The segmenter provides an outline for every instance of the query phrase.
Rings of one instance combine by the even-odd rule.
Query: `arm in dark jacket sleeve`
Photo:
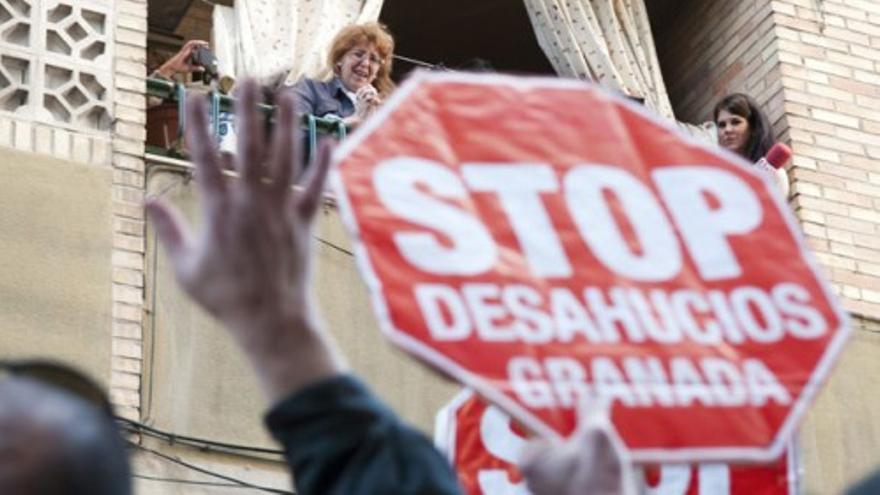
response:
[[[350,376],[340,376],[309,387],[277,404],[267,415],[266,422],[274,437],[283,444],[287,460],[292,469],[298,494],[305,495],[357,494],[442,495],[460,494],[455,476],[445,459],[422,434],[402,423],[398,417],[369,392],[362,383]]]

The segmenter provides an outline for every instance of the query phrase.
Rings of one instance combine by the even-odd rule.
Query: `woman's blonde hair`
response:
[[[328,62],[334,73],[338,75],[338,63],[347,52],[353,48],[362,45],[369,45],[374,46],[381,58],[380,66],[378,70],[373,85],[383,98],[394,89],[394,85],[390,77],[392,65],[392,57],[394,49],[394,40],[384,25],[374,22],[361,24],[352,24],[342,29],[333,39],[328,56]]]

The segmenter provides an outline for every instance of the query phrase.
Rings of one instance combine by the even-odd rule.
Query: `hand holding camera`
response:
[[[190,40],[174,55],[164,63],[156,70],[156,74],[169,80],[177,74],[186,73],[204,73],[209,80],[215,77],[218,69],[216,58],[210,50],[208,42],[199,40]]]

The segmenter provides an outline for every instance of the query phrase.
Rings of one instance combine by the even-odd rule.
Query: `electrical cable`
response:
[[[354,253],[351,251],[335,244],[329,241],[317,236],[313,236],[316,240],[325,245],[335,250],[345,254],[354,257]]]
[[[206,481],[199,481],[174,478],[169,478],[132,473],[131,477],[150,481],[163,482],[191,485],[206,486],[229,488],[247,488],[233,483],[216,482]]]
[[[132,447],[153,455],[167,461],[187,468],[194,471],[244,487],[253,489],[265,492],[286,495],[296,495],[295,492],[284,490],[253,484],[240,479],[224,475],[198,466],[178,458],[160,452],[133,442],[129,441],[127,443]]]
[[[279,449],[274,449],[221,442],[190,436],[176,434],[157,429],[136,421],[126,418],[118,417],[115,419],[132,432],[146,434],[154,438],[164,439],[173,444],[177,443],[205,450],[211,450],[212,447],[228,451],[240,451],[264,454],[269,454],[283,456],[285,452]]]
[[[434,64],[417,59],[405,56],[398,54],[393,54],[391,58],[414,65],[435,70],[447,70],[449,69],[442,64]]]
[[[158,252],[158,247],[159,241],[154,227],[153,229],[152,244],[151,248],[152,262],[149,266],[150,268],[150,295],[149,322],[150,326],[149,333],[149,367],[147,385],[148,388],[146,398],[147,406],[143,416],[144,419],[149,419],[152,415],[154,391],[154,376],[153,371],[155,360],[155,351],[156,347],[155,334],[157,313],[158,271],[158,265],[159,261]]]

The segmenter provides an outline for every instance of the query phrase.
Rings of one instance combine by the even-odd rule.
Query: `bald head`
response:
[[[100,409],[78,397],[28,378],[7,377],[0,380],[0,494],[13,493],[23,495],[87,494],[98,495],[127,495],[131,493],[127,455],[112,419]]]

